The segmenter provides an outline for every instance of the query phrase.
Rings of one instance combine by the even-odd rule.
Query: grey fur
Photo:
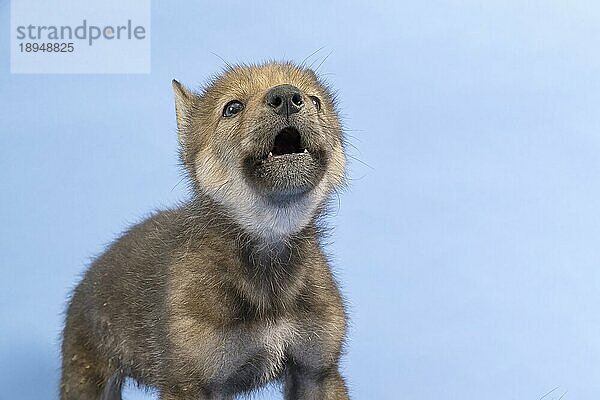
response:
[[[342,300],[321,245],[320,220],[328,197],[343,181],[344,167],[343,138],[332,95],[311,71],[289,64],[272,63],[254,66],[238,66],[227,71],[198,95],[174,81],[181,156],[193,189],[192,199],[176,208],[158,212],[125,232],[92,264],[73,293],[67,312],[62,348],[61,400],[118,400],[125,376],[159,390],[161,399],[230,399],[279,379],[284,385],[285,399],[348,399],[346,386],[338,370],[347,324]],[[295,85],[305,98],[318,95],[323,106],[307,102],[302,111],[284,120],[263,103],[266,90],[283,83]],[[282,127],[293,127],[306,151],[272,158],[265,156]],[[233,98],[243,99],[246,108],[235,118],[225,119],[219,115],[224,103]]]

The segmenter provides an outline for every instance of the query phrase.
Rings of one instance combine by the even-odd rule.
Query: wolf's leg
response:
[[[60,390],[60,400],[121,400],[121,394],[122,378],[111,371],[107,362],[93,351],[88,340],[82,336],[80,332],[76,332],[72,325],[67,323],[64,334],[62,349],[62,372]]]
[[[204,390],[199,389],[197,390],[188,390],[184,392],[180,390],[176,392],[167,390],[161,390],[160,395],[160,400],[233,400],[234,396],[229,394],[217,393],[214,392],[210,393]]]
[[[310,372],[296,367],[287,372],[284,384],[285,400],[349,400],[347,388],[344,380],[336,367],[329,370],[319,373]]]
[[[121,393],[122,393],[123,379],[119,374],[115,373],[107,381],[104,386],[102,395],[101,400],[122,400]]]
[[[165,391],[161,390],[159,398],[162,400],[208,400],[209,397],[195,392],[182,394],[181,392],[177,393],[169,391]]]

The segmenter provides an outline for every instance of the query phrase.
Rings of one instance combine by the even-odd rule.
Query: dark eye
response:
[[[318,111],[322,110],[321,109],[321,102],[319,98],[315,96],[309,96],[312,102],[317,110]]]
[[[240,101],[236,100],[232,100],[226,104],[223,110],[223,116],[226,117],[231,117],[239,113],[244,107],[244,106]]]

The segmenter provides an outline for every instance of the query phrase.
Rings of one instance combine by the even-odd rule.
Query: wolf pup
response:
[[[173,81],[181,159],[192,185],[193,198],[178,208],[162,211],[129,229],[94,261],[70,299],[63,336],[61,400],[121,399],[121,385],[127,377],[159,390],[161,400],[184,399],[230,399],[271,382],[282,381],[285,399],[348,399],[347,388],[338,368],[347,325],[342,300],[321,245],[321,218],[329,196],[344,183],[345,160],[343,134],[331,93],[310,69],[286,63],[271,63],[260,65],[231,67],[198,94]]]

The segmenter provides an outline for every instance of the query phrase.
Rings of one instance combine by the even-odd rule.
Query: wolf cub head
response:
[[[342,129],[336,112],[332,95],[312,71],[292,64],[269,63],[262,65],[232,67],[216,78],[200,93],[193,93],[174,80],[177,121],[182,160],[198,192],[209,196],[226,209],[243,229],[265,238],[281,238],[299,231],[308,224],[329,196],[344,181],[345,161]]]

